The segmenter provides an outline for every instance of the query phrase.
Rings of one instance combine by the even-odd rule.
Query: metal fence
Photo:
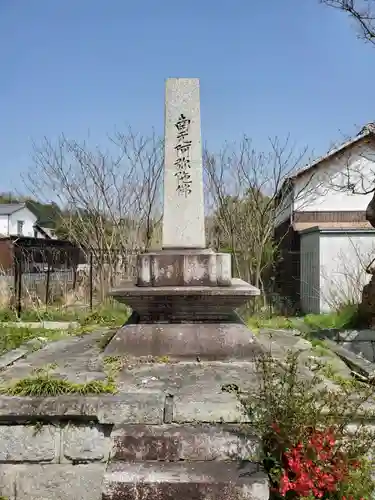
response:
[[[47,244],[43,249],[19,247],[14,245],[13,261],[9,267],[0,271],[0,306],[4,308],[8,306],[15,307],[19,314],[23,308],[42,306],[84,306],[92,309],[95,305],[105,301],[109,290],[118,286],[125,281],[133,280],[135,276],[136,254],[121,250],[106,251],[97,249],[85,251],[74,246],[69,246],[49,248]]]

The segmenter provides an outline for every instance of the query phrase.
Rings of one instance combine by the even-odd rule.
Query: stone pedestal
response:
[[[195,286],[171,286],[139,287],[131,283],[110,292],[110,295],[118,301],[129,306],[138,314],[140,323],[150,323],[211,322],[232,321],[234,310],[245,304],[253,297],[259,295],[259,290],[240,279],[233,279],[230,286],[225,287]]]
[[[181,249],[177,250],[166,250],[150,253],[142,254],[138,256],[137,265],[138,275],[137,286],[141,286],[148,287],[152,286],[156,287],[171,286],[175,287],[182,286],[231,286],[231,255],[224,253],[215,253],[209,249],[192,250],[188,249]]]
[[[254,337],[234,311],[260,293],[258,289],[239,279],[232,279],[230,269],[230,254],[216,254],[210,251],[183,251],[163,251],[140,255],[138,259],[138,276],[136,284],[129,283],[120,288],[111,291],[110,296],[132,308],[134,312],[131,321],[118,331],[105,350],[106,356],[123,355],[144,356],[167,356],[174,359],[254,359]]]

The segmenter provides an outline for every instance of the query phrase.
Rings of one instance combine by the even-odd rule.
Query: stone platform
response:
[[[105,350],[105,355],[112,356],[130,354],[134,356],[143,356],[147,354],[153,356],[166,356],[174,360],[189,359],[212,360],[224,360],[245,359],[252,360],[260,353],[260,347],[251,331],[240,321],[224,323],[192,323],[172,324],[168,323],[148,324],[128,324],[118,330]]]
[[[110,373],[114,378],[118,393],[113,395],[26,397],[0,396],[0,494],[10,500],[136,500],[141,498],[163,500],[193,500],[266,500],[269,496],[267,478],[255,463],[260,442],[252,431],[251,420],[243,411],[235,395],[222,390],[229,384],[237,385],[241,390],[251,393],[258,384],[258,377],[253,359],[212,361],[174,360],[161,356],[106,355],[105,344],[116,331],[102,330],[49,343],[41,342],[41,348],[35,352],[21,348],[0,357],[0,381],[2,386],[35,374],[37,369],[47,369],[51,376],[80,383],[96,380],[105,380]],[[342,376],[350,378],[350,369],[332,352],[318,350],[295,331],[259,331],[252,344],[254,358],[259,354],[260,345],[283,363],[290,349],[301,352],[302,376],[316,376],[316,365],[326,363]]]
[[[259,295],[259,289],[239,279],[231,279],[231,286],[217,286],[213,287],[205,286],[161,286],[155,287],[137,286],[130,282],[121,287],[111,290],[110,295],[116,300],[127,305],[137,312],[140,323],[157,323],[164,322],[175,323],[186,322],[190,323],[201,322],[208,322],[233,321],[233,311],[246,303],[254,297]]]
[[[35,375],[37,369],[47,369],[51,376],[78,383],[106,379],[109,374],[114,377],[117,393],[113,395],[38,397],[20,397],[0,396],[0,494],[11,500],[137,500],[144,498],[193,500],[266,500],[269,494],[267,477],[253,461],[260,443],[252,432],[249,420],[235,396],[222,390],[226,384],[236,384],[244,390],[252,390],[256,381],[254,361],[170,361],[168,357],[106,356],[103,346],[110,332],[101,331],[45,344],[37,351],[20,350],[21,357],[4,356],[1,385],[11,384],[18,379]]]

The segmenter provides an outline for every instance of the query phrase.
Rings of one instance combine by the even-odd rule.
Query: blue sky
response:
[[[211,148],[219,148],[223,142],[237,140],[245,133],[252,138],[257,149],[266,149],[268,136],[290,137],[299,146],[307,145],[319,155],[344,134],[353,133],[356,127],[375,119],[375,102],[372,96],[375,77],[375,49],[356,39],[354,28],[345,15],[320,5],[319,0],[192,0],[183,2],[174,0],[146,0],[139,2],[124,0],[0,0],[0,139],[1,191],[22,188],[21,174],[31,166],[32,140],[39,142],[44,135],[53,140],[62,132],[68,137],[84,141],[90,132],[90,143],[106,146],[106,135],[130,125],[138,132],[146,134],[154,127],[160,134],[163,129],[164,78],[172,76],[199,77],[201,82],[202,134]]]

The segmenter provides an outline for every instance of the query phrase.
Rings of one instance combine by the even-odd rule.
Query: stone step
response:
[[[172,462],[183,460],[189,461],[234,460],[254,460],[259,447],[259,440],[255,435],[245,431],[245,428],[237,425],[212,425],[206,424],[187,425],[169,424],[167,425],[127,425],[115,427],[111,435],[112,443],[111,460],[132,462],[139,461],[168,461]]]
[[[103,487],[102,500],[177,500],[241,500],[267,500],[269,496],[269,487],[266,475],[253,464],[248,464],[243,468],[239,468],[236,463],[217,462],[200,462],[188,463],[184,462],[172,463],[123,463],[119,462],[110,464],[105,475]]]

